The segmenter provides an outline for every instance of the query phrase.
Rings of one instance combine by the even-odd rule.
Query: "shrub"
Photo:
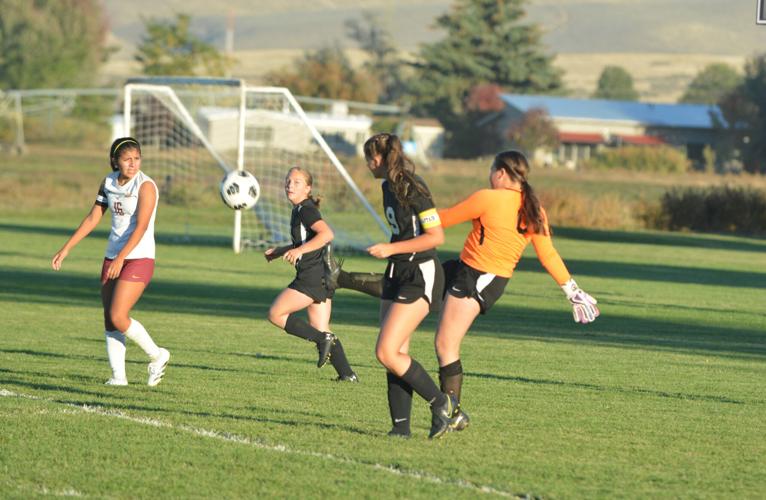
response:
[[[766,192],[750,187],[719,186],[703,188],[690,187],[684,188],[675,188],[665,193],[661,198],[659,212],[647,218],[649,223],[660,229],[723,232],[747,234],[766,234]]]
[[[684,173],[690,169],[690,163],[685,154],[674,148],[667,146],[626,146],[624,147],[606,149],[590,159],[583,162],[583,168],[590,169],[622,169],[632,171],[667,173]]]

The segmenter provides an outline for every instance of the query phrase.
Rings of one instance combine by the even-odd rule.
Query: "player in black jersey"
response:
[[[325,255],[329,250],[334,234],[319,212],[319,200],[311,196],[313,178],[309,172],[299,167],[293,167],[288,172],[285,182],[285,192],[290,202],[294,205],[290,224],[292,244],[285,247],[267,249],[264,254],[268,261],[280,256],[296,267],[296,277],[276,298],[270,308],[268,318],[270,322],[293,335],[316,343],[319,354],[317,366],[321,368],[329,359],[338,373],[338,381],[358,382],[358,377],[350,367],[340,340],[328,330],[334,289],[328,286],[325,276]],[[307,308],[309,323],[293,314]]]
[[[434,248],[444,241],[444,234],[433,201],[424,181],[414,174],[414,165],[403,153],[401,142],[396,135],[381,133],[365,141],[364,149],[369,168],[375,177],[385,179],[382,184],[384,213],[392,231],[390,242],[374,244],[366,250],[374,257],[388,260],[381,294],[380,317],[381,327],[376,346],[376,358],[387,368],[388,399],[393,427],[389,435],[409,437],[410,433],[410,418],[413,390],[430,403],[432,414],[432,425],[428,438],[438,438],[448,431],[452,422],[451,416],[456,403],[452,397],[442,393],[422,366],[407,354],[411,335],[430,310],[441,302],[444,280],[442,269]]]

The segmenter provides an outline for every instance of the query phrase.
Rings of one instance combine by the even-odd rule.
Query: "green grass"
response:
[[[98,277],[108,228],[103,224],[71,253],[59,274],[50,270],[50,259],[88,210],[106,166],[100,155],[47,148],[24,157],[3,157],[0,167],[0,499],[75,495],[100,498],[175,497],[317,497],[404,498],[526,496],[554,498],[671,497],[761,497],[766,486],[766,399],[763,394],[766,377],[766,239],[555,226],[555,244],[581,286],[598,298],[603,316],[591,326],[575,325],[565,298],[528,249],[506,291],[489,315],[479,318],[462,345],[465,374],[463,403],[473,420],[470,428],[435,442],[428,441],[429,411],[420,399],[414,404],[412,440],[387,439],[389,425],[384,372],[374,357],[378,305],[371,297],[340,290],[334,303],[333,329],[340,337],[362,383],[339,385],[331,366],[316,370],[314,348],[272,327],[265,318],[270,303],[293,276],[284,262],[266,263],[257,251],[234,256],[225,241],[232,218],[227,210],[193,213],[162,203],[157,220],[157,267],[154,280],[133,313],[173,355],[165,380],[156,389],[146,387],[146,360],[136,345],[128,344],[128,387],[108,387]],[[671,180],[540,171],[535,186],[586,193],[653,191]],[[483,186],[487,167],[456,167],[449,182],[436,181],[447,167],[436,166],[427,176],[438,201]],[[411,353],[435,376],[437,366],[432,346],[435,318],[428,318],[412,339]],[[442,258],[456,256],[467,230],[466,225],[449,230]],[[381,271],[385,264],[364,256],[347,256],[347,269]],[[208,237],[192,245],[181,242],[190,221]]]
[[[129,388],[103,387],[109,375],[105,357],[97,281],[105,234],[85,239],[55,274],[48,261],[80,218],[75,212],[57,217],[34,214],[0,217],[0,304],[0,497],[15,498],[53,494],[121,498],[150,496],[169,497],[459,497],[531,495],[545,497],[759,497],[766,485],[762,460],[766,454],[764,381],[766,377],[766,322],[763,317],[766,241],[754,239],[677,234],[614,232],[561,228],[555,242],[580,284],[600,300],[602,317],[592,326],[574,325],[565,298],[528,252],[504,295],[488,316],[479,319],[464,343],[462,357],[466,373],[463,403],[474,421],[469,429],[436,442],[427,441],[429,414],[422,400],[414,405],[414,437],[408,441],[389,439],[384,371],[374,359],[377,303],[368,297],[341,290],[334,304],[333,325],[363,383],[338,386],[330,366],[317,371],[312,347],[270,326],[264,318],[271,300],[291,278],[291,270],[279,261],[268,265],[257,252],[234,255],[227,247],[159,243],[155,279],[133,313],[173,355],[165,380],[156,389],[145,387],[146,361],[135,344],[128,348]],[[430,317],[413,338],[412,353],[435,375],[432,345],[434,319]],[[450,230],[442,257],[458,251],[467,227]],[[383,263],[352,255],[348,268],[379,271]]]

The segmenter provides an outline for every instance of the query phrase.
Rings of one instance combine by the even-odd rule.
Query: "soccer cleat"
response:
[[[317,342],[318,356],[319,354],[317,365],[318,368],[322,368],[326,364],[330,357],[331,351],[337,337],[333,334],[328,332],[329,333],[325,333],[323,338]]]
[[[128,383],[127,379],[120,379],[112,377],[106,381],[104,385],[113,386],[126,386],[129,384]]]
[[[335,291],[338,287],[338,279],[342,268],[343,260],[336,260],[333,254],[332,245],[328,245],[326,250],[323,255],[324,263],[324,272],[325,285],[329,291]]]
[[[458,404],[455,395],[450,393],[451,394],[445,394],[447,400],[442,404],[437,406],[431,405],[432,419],[432,424],[428,439],[437,439],[443,436],[446,432],[450,431],[453,421],[452,416]]]
[[[388,437],[394,438],[405,439],[409,439],[411,436],[409,429],[403,430],[398,429],[394,426],[387,434]]]
[[[349,375],[338,376],[335,380],[335,381],[339,382],[343,382],[358,383],[359,381],[357,374],[353,372]]]
[[[458,405],[453,412],[452,417],[453,421],[451,425],[451,430],[458,431],[462,431],[469,425],[470,421],[468,414],[464,412],[458,403]]]
[[[170,358],[170,354],[168,350],[160,347],[160,352],[157,358],[148,364],[148,373],[149,375],[147,384],[152,387],[158,385],[161,381],[164,375],[165,369]]]

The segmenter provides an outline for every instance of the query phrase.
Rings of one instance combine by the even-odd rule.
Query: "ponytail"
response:
[[[510,150],[499,153],[495,158],[493,164],[494,169],[501,168],[507,172],[511,178],[520,183],[522,191],[522,203],[517,218],[517,230],[521,233],[532,232],[538,234],[550,235],[540,202],[533,189],[527,180],[530,167],[526,158],[520,151]]]
[[[379,133],[369,138],[364,145],[365,157],[369,160],[380,154],[386,173],[386,177],[390,184],[390,187],[398,202],[404,206],[409,206],[411,198],[416,192],[431,200],[431,196],[424,184],[415,177],[415,165],[405,154],[400,140],[397,135],[386,133]]]
[[[550,235],[551,233],[546,223],[539,200],[530,184],[525,181],[522,184],[522,205],[518,215],[517,228],[518,232],[525,232],[530,229],[533,233],[539,234]]]

